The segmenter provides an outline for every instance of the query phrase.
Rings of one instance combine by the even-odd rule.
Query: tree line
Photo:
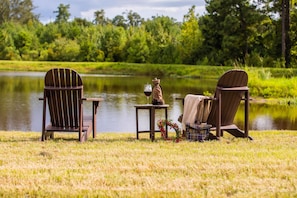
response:
[[[60,4],[54,12],[56,16],[55,20],[46,24],[41,23],[38,16],[33,13],[35,8],[31,0],[0,0],[0,59],[7,60],[59,61],[118,62],[145,63],[208,65],[238,65],[266,67],[296,67],[297,57],[297,9],[293,1],[283,0],[206,0],[206,13],[201,16],[195,13],[195,6],[190,7],[182,22],[178,22],[173,18],[166,16],[153,16],[149,19],[144,19],[137,13],[131,10],[116,16],[112,19],[107,18],[103,9],[94,12],[94,20],[90,21],[82,18],[76,18],[70,20],[71,13],[69,11],[71,5]],[[290,3],[285,5],[286,1]]]

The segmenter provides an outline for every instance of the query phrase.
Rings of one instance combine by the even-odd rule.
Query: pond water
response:
[[[143,85],[150,82],[154,77],[107,76],[101,75],[82,75],[84,86],[84,91],[85,97],[102,97],[105,101],[101,103],[98,110],[97,125],[97,132],[128,132],[135,133],[136,128],[134,104],[146,104],[146,98],[143,92]],[[0,72],[0,130],[11,131],[41,131],[42,115],[42,102],[37,99],[43,95],[43,80],[45,73],[29,72]],[[272,105],[262,104],[250,104],[250,119],[249,126],[251,130],[291,129],[293,130],[297,129],[297,124],[296,120],[297,112],[297,107],[293,106]],[[161,82],[166,103],[170,105],[168,109],[168,118],[176,122],[182,111],[182,102],[176,98],[184,97],[187,93],[201,94],[206,91],[213,93],[217,79],[193,79],[171,78],[163,78]],[[148,127],[148,113],[145,111],[140,111],[140,130]],[[243,105],[241,105],[235,119],[235,123],[242,128],[244,116]],[[91,108],[90,104],[86,102],[84,105],[86,113],[90,112]],[[156,120],[163,118],[161,112],[157,113]]]

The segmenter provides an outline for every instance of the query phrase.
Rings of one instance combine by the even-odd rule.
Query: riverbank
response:
[[[74,69],[80,73],[89,74],[97,74],[130,75],[136,75],[140,76],[142,75],[151,76],[184,77],[199,78],[208,77],[216,78],[223,73],[228,70],[236,68],[241,68],[252,73],[249,75],[258,75],[263,79],[271,77],[278,78],[284,77],[289,78],[297,76],[297,68],[275,68],[245,67],[223,66],[197,65],[166,64],[140,64],[134,63],[112,62],[59,62],[51,61],[53,62],[39,61],[12,61],[0,60],[0,71],[34,71],[43,72],[47,71],[52,68],[57,67],[68,67]]]
[[[200,78],[205,77],[207,78],[212,77],[212,78],[216,77],[225,71],[233,67],[223,67],[211,66],[212,69],[210,70],[209,66],[178,65],[170,64],[171,65],[163,64],[142,64],[130,63],[108,62],[53,62],[31,61],[6,61],[0,60],[0,71],[34,71],[43,72],[47,71],[52,68],[57,67],[66,67],[74,69],[80,73],[89,74],[97,74],[128,75],[141,76],[178,77]]]
[[[44,72],[55,67],[68,67],[74,69],[83,74],[96,74],[119,75],[161,77],[181,78],[218,79],[225,71],[236,68],[235,67],[217,66],[183,65],[146,64],[125,63],[105,62],[56,62],[22,61],[6,61],[0,60],[0,71],[33,71]],[[284,68],[268,68],[244,67],[243,69],[248,72],[249,78],[248,86],[250,90],[250,94],[254,101],[263,101],[286,105],[288,104],[293,105],[297,105],[297,69],[293,68],[288,69]]]
[[[296,154],[297,150],[297,133],[293,131],[250,131],[255,141],[248,141],[244,139],[235,139],[226,133],[222,141],[207,141],[203,143],[183,141],[176,143],[169,141],[164,141],[158,138],[156,142],[151,142],[147,136],[141,136],[141,140],[136,140],[134,134],[99,133],[96,139],[81,143],[76,140],[76,135],[64,134],[55,134],[56,139],[44,142],[39,141],[40,133],[30,132],[2,132],[0,134],[0,184],[0,197],[7,197],[293,197],[297,196],[296,188],[297,178]]]

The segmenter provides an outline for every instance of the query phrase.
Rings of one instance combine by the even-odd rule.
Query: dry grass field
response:
[[[115,133],[100,133],[95,140],[91,139],[84,143],[80,143],[75,139],[77,135],[69,134],[56,134],[56,139],[44,142],[39,141],[40,133],[34,132],[7,132],[1,131],[0,136],[0,197],[184,197],[297,197],[297,131],[251,131],[250,135],[254,137],[254,141],[249,141],[245,139],[236,139],[226,134],[220,141],[190,142],[184,140],[178,143],[163,140],[159,138],[154,142],[149,141],[148,134],[142,134],[140,139],[136,141],[134,133],[119,134]]]

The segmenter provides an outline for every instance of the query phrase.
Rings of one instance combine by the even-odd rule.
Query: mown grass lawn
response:
[[[149,141],[148,134],[141,134],[140,139],[136,141],[134,133],[119,134],[115,133],[99,133],[96,139],[91,139],[84,143],[79,143],[76,139],[77,135],[56,133],[55,140],[39,142],[40,133],[34,132],[7,132],[1,131],[0,136],[0,197],[7,197],[250,197],[297,197],[297,131],[250,131],[255,141],[249,141],[245,139],[236,139],[226,134],[220,141],[190,142],[184,140],[178,143],[170,141],[164,141],[159,138],[154,142]]]

